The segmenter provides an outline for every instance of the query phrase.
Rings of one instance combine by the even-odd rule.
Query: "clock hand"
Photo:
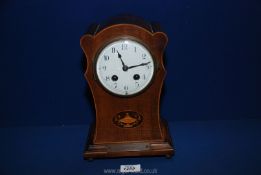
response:
[[[128,69],[135,68],[135,67],[144,66],[150,63],[151,62],[146,62],[148,63],[142,63],[138,65],[129,66]]]
[[[120,53],[117,51],[118,57],[119,58],[121,62],[123,67],[122,66],[123,71],[127,71],[128,70],[128,66],[126,65],[125,64],[122,59],[121,57],[122,57]]]

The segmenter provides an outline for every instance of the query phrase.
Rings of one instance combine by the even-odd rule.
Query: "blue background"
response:
[[[187,120],[237,119],[242,118],[261,118],[260,66],[261,51],[260,47],[261,15],[260,1],[251,0],[209,1],[205,0],[195,1],[190,0],[174,1],[169,0],[157,1],[140,1],[136,0],[114,1],[93,1],[79,0],[75,1],[27,0],[21,1],[17,0],[1,1],[0,17],[1,21],[0,36],[0,77],[1,81],[0,92],[1,126],[83,124],[91,121],[93,115],[89,99],[86,95],[87,83],[83,76],[84,70],[82,65],[83,53],[79,45],[79,40],[91,23],[100,23],[110,17],[123,13],[127,13],[142,17],[149,21],[155,21],[160,23],[163,30],[169,35],[169,41],[166,51],[166,66],[168,73],[166,78],[161,110],[162,115],[169,121]]]
[[[0,175],[21,174],[31,175],[40,174],[74,174],[78,175],[95,174],[103,174],[104,169],[117,169],[122,164],[141,164],[142,168],[156,168],[159,174],[203,175],[208,174],[242,174],[261,175],[261,74],[260,70],[261,48],[261,1],[255,0],[162,0],[158,1],[126,0],[104,0],[98,1],[76,0],[72,1],[66,0],[61,1],[47,0],[0,0],[0,156]],[[84,78],[83,53],[79,44],[80,37],[85,33],[90,24],[102,22],[108,18],[123,13],[139,16],[149,21],[159,22],[170,39],[166,51],[166,68],[168,73],[166,79],[162,98],[161,113],[169,122],[170,130],[177,152],[173,159],[157,158],[129,158],[106,160],[96,160],[92,163],[82,160],[82,153],[90,122],[95,118],[90,100],[89,89]]]

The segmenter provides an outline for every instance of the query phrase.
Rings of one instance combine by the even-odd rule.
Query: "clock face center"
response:
[[[108,44],[102,49],[96,58],[96,74],[100,83],[105,89],[114,94],[123,96],[127,96],[136,94],[146,89],[152,80],[154,73],[154,60],[148,49],[142,44],[133,40],[127,39],[121,39]]]
[[[127,66],[124,66],[122,67],[123,71],[126,71],[124,72],[128,71],[128,67]]]

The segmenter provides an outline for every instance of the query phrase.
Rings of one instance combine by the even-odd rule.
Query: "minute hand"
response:
[[[138,65],[129,66],[128,69],[135,68],[135,67],[144,66],[150,63],[151,62],[146,62],[148,63],[142,63]]]

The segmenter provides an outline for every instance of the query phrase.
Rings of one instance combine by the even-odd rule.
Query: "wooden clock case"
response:
[[[164,79],[166,74],[163,63],[163,53],[168,40],[166,34],[155,30],[152,25],[145,23],[144,21],[131,19],[128,18],[120,22],[112,22],[102,27],[99,25],[96,26],[93,34],[86,34],[81,38],[80,43],[87,60],[87,67],[85,75],[92,93],[96,114],[96,119],[90,130],[88,139],[84,153],[84,159],[111,157],[148,156],[158,156],[163,155],[170,157],[174,154],[174,150],[171,138],[168,130],[167,123],[160,116],[160,96]],[[155,63],[156,63],[154,77],[150,85],[145,90],[138,94],[127,97],[123,97],[112,94],[104,89],[95,76],[95,60],[100,50],[106,45],[111,42],[123,38],[128,38],[140,42],[150,51]],[[125,125],[117,125],[117,117],[122,118]],[[129,122],[130,114],[134,114],[131,119],[140,121]],[[136,114],[139,118],[135,117]]]

